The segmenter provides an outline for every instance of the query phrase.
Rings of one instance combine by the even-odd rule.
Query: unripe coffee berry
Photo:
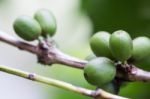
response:
[[[99,87],[109,83],[110,82],[114,79],[116,73],[116,69],[114,64],[110,59],[103,57],[99,57],[94,59],[93,59],[89,61],[86,65],[84,69],[84,76],[87,81],[91,84],[96,86],[100,86]]]
[[[23,39],[28,41],[32,41],[38,38],[41,33],[41,28],[38,22],[34,19],[28,16],[21,16],[17,18],[14,22],[13,27],[17,35],[21,37]]]
[[[85,59],[85,60],[89,61],[97,57],[92,53],[93,54],[88,55]]]
[[[119,30],[115,32],[111,35],[109,43],[111,51],[114,57],[118,60],[122,62],[126,61],[127,59],[131,57],[133,48],[132,40],[129,34],[126,32],[122,30]]]
[[[56,25],[56,20],[54,16],[49,10],[45,9],[40,9],[42,10],[38,10],[35,14],[34,17],[39,23],[42,29],[42,35],[45,36],[47,35],[52,36],[55,34],[57,26]]]
[[[101,87],[101,89],[102,89],[108,92],[115,94],[117,94],[117,92],[115,84],[112,82],[109,83]]]
[[[134,39],[133,42],[133,53],[131,59],[134,61],[139,61],[149,56],[150,56],[150,39],[147,37],[138,37]]]
[[[111,52],[109,48],[109,44],[110,34],[109,33],[104,31],[101,31],[97,33],[92,36],[90,40],[90,46],[94,54],[97,56],[107,57],[112,59],[113,58]]]

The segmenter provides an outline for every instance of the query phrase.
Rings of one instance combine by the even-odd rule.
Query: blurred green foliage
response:
[[[122,29],[128,32],[132,37],[133,38],[139,36],[146,36],[150,37],[150,0],[81,0],[81,8],[82,12],[86,14],[90,19],[93,25],[93,33],[97,32],[98,31],[107,31],[111,33],[117,30]],[[121,95],[132,98],[133,99],[149,99],[150,97],[149,90],[150,92],[150,84],[146,83],[140,83],[136,82],[134,83],[130,83],[121,89],[120,94]],[[138,63],[135,64],[138,66],[146,70],[150,70],[150,58],[148,59]]]
[[[0,0],[0,5],[5,3],[9,3],[9,0]]]
[[[141,35],[146,35],[150,37],[150,0],[82,0],[81,3],[82,12],[83,11],[87,13],[93,24],[94,33],[95,32],[102,30],[107,31],[112,33],[113,32],[119,29],[122,29],[130,33],[132,36],[133,37]]]

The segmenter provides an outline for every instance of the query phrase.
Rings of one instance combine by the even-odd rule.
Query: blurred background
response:
[[[107,31],[111,33],[121,28],[131,34],[132,38],[139,36],[146,36],[150,37],[150,0],[43,0],[0,0],[0,30],[5,32],[21,40],[14,32],[12,26],[13,22],[18,16],[23,15],[27,15],[32,16],[38,9],[45,8],[51,10],[55,16],[57,20],[58,29],[56,34],[53,38],[57,42],[60,49],[64,52],[73,56],[83,59],[92,53],[89,46],[89,37],[93,34],[98,31]],[[32,72],[56,79],[71,83],[75,85],[91,89],[95,89],[95,87],[88,84],[85,80],[83,76],[83,71],[77,69],[71,68],[61,65],[45,66],[37,63],[36,56],[30,53],[23,51],[21,51],[14,47],[6,44],[0,41],[0,64],[3,65],[9,66],[27,71]],[[91,99],[91,98],[61,89],[34,82],[14,76],[4,73],[0,72],[0,99],[71,99]],[[127,84],[121,88],[119,95],[125,96],[134,99],[149,99],[150,97],[149,90],[150,92],[150,84],[146,83],[135,82],[133,83]],[[146,70],[150,70],[150,58],[142,62],[136,64],[138,66]],[[37,41],[30,43],[37,44]]]

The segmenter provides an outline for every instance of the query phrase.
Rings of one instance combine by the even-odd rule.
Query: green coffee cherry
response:
[[[24,40],[31,41],[32,41],[38,38],[41,33],[41,28],[38,22],[34,19],[28,16],[21,16],[17,18],[14,22],[13,27],[17,35],[24,39]]]
[[[109,44],[110,34],[109,33],[104,31],[101,31],[97,33],[92,36],[90,40],[90,46],[95,55],[98,56],[107,57],[112,59],[113,58],[111,52],[109,48]]]
[[[52,36],[55,34],[56,30],[56,20],[52,13],[48,10],[46,9],[40,9],[42,10],[38,10],[35,14],[34,17],[39,23],[42,29],[42,35],[45,36],[47,35]]]
[[[113,82],[111,82],[101,87],[101,89],[102,89],[108,92],[115,94],[117,93],[117,91]]]
[[[134,61],[139,61],[149,56],[150,56],[150,39],[146,37],[138,37],[134,39],[133,42],[133,53],[131,59]]]
[[[114,79],[116,73],[116,69],[114,64],[110,59],[103,57],[99,57],[94,59],[93,59],[89,61],[86,65],[84,69],[84,76],[87,81],[91,84],[99,87],[109,83],[110,82]]]
[[[115,32],[111,35],[109,43],[111,51],[114,57],[118,60],[122,62],[126,61],[127,59],[131,57],[133,48],[132,40],[129,34],[126,32],[122,30],[119,30]]]
[[[84,59],[88,61],[89,61],[97,57],[93,54],[91,54],[89,55]]]

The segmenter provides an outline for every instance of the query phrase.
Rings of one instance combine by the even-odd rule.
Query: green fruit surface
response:
[[[110,34],[109,33],[104,31],[101,31],[97,33],[92,36],[90,40],[90,46],[94,54],[97,56],[107,57],[112,59],[112,55],[110,49],[109,48],[109,44]]]
[[[85,59],[85,60],[89,61],[97,57],[92,53],[93,54],[88,55]]]
[[[21,38],[25,40],[30,41],[37,39],[41,33],[41,28],[38,22],[34,19],[28,16],[21,16],[17,18],[14,22],[13,27],[17,35],[21,37]]]
[[[105,90],[106,91],[111,93],[116,94],[116,90],[115,86],[113,82],[111,82],[101,87],[101,89]]]
[[[40,9],[42,10],[38,10],[35,14],[34,17],[39,23],[42,29],[42,31],[43,35],[47,35],[48,33],[49,36],[53,36],[55,34],[57,26],[56,25],[56,20],[52,13],[48,10],[46,9]]]
[[[114,64],[110,59],[103,57],[99,57],[94,59],[93,59],[89,61],[86,65],[84,69],[84,76],[87,81],[91,84],[96,86],[100,86],[99,87],[104,85],[110,82],[114,79],[116,73],[116,69]]]
[[[134,39],[133,42],[133,53],[131,59],[135,61],[139,61],[149,56],[150,56],[150,39],[146,37],[138,37]]]
[[[119,30],[115,32],[111,35],[109,43],[111,51],[114,57],[118,60],[122,62],[126,61],[127,59],[131,57],[133,48],[133,45],[132,40],[129,34],[126,32],[122,30]]]

